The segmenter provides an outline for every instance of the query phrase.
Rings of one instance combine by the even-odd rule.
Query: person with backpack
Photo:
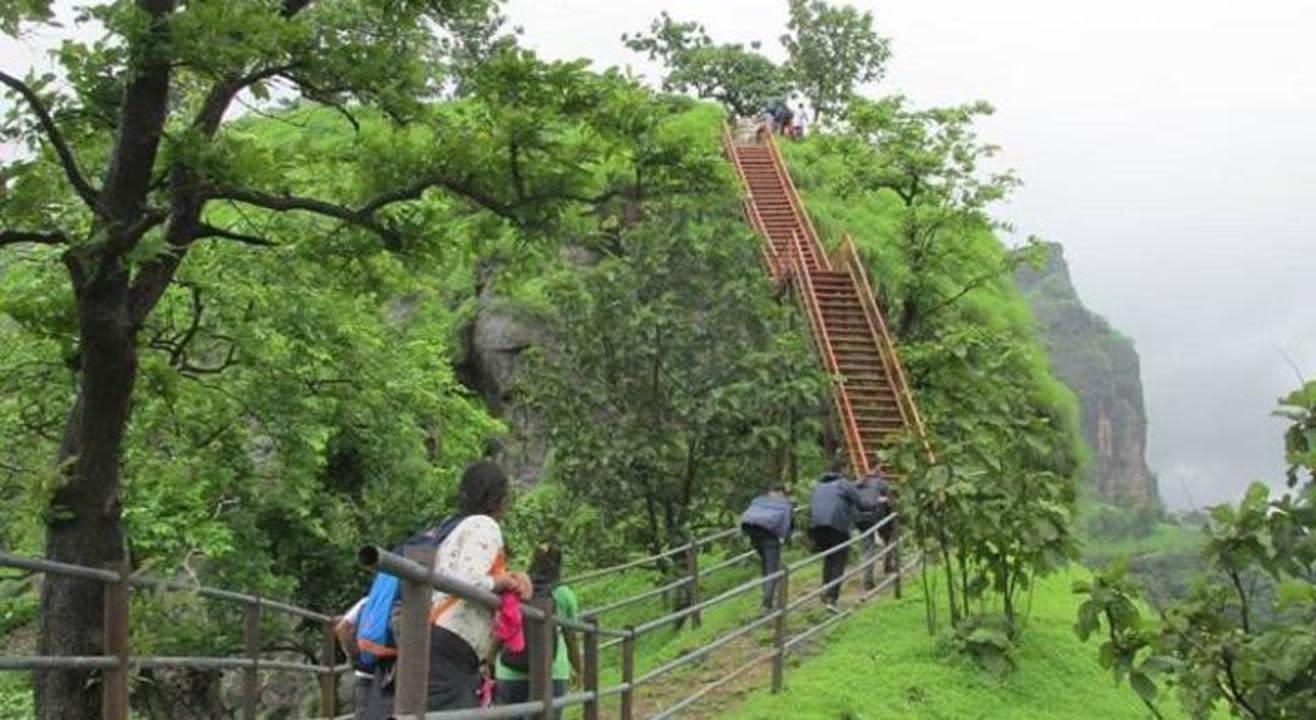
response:
[[[404,556],[416,548],[434,552],[433,566],[437,571],[491,591],[513,590],[528,598],[533,590],[526,574],[505,572],[502,539],[497,520],[506,508],[507,478],[495,464],[481,461],[468,467],[460,480],[458,513],[406,539],[394,552]],[[373,579],[368,594],[338,622],[335,629],[352,662],[357,680],[356,720],[384,720],[392,716],[398,640],[396,636],[401,600],[401,583],[397,577],[379,571]],[[437,591],[431,615],[432,626],[429,689],[430,709],[475,708],[480,679],[478,658],[488,649],[493,613]]]
[[[562,556],[560,549],[550,544],[544,544],[537,548],[532,559],[529,572],[534,591],[530,604],[546,611],[550,606],[558,619],[575,620],[579,618],[579,602],[570,587],[560,583]],[[513,705],[530,701],[529,664],[539,640],[536,632],[526,632],[526,642],[521,652],[513,652],[505,647],[498,653],[494,671],[496,705]],[[583,667],[578,637],[574,632],[559,627],[553,649],[551,677],[554,697],[563,697],[573,676],[579,677]],[[560,710],[554,715],[561,718]]]
[[[861,498],[868,507],[858,510],[855,514],[855,526],[860,533],[867,533],[875,525],[881,522],[889,515],[891,508],[889,494],[889,486],[879,471],[874,470],[866,474],[855,486]],[[870,562],[877,552],[876,536],[881,535],[884,547],[890,542],[892,523],[886,523],[874,534],[866,534],[859,542],[862,561],[868,563],[863,572],[863,585],[865,590],[871,590],[876,586],[875,577],[875,563]],[[884,572],[890,574],[895,561],[894,553],[888,552],[884,558]]]
[[[826,472],[820,476],[811,494],[810,505],[811,527],[809,532],[817,552],[825,552],[822,582],[824,586],[823,599],[825,607],[829,610],[835,612],[841,589],[840,583],[825,587],[843,576],[848,559],[849,547],[839,547],[848,541],[854,524],[854,512],[858,509],[874,509],[859,494],[854,484],[838,472]]]
[[[755,497],[742,515],[741,526],[759,557],[762,577],[766,577],[775,573],[780,569],[781,551],[782,544],[789,539],[792,529],[792,506],[783,483],[774,483],[765,494]],[[776,593],[777,580],[763,582],[761,608],[765,613],[773,610]]]
[[[346,656],[353,664],[354,683],[353,687],[354,711],[354,720],[382,720],[391,716],[393,707],[391,677],[391,664],[386,668],[382,663],[368,669],[361,664],[361,653],[357,635],[362,611],[368,600],[368,596],[359,600],[346,613],[335,620],[334,632]]]
[[[458,508],[461,518],[437,546],[432,567],[435,572],[495,593],[516,592],[524,599],[532,598],[533,585],[526,573],[507,573],[505,566],[505,549],[499,521],[508,507],[508,478],[498,466],[486,460],[470,465],[465,471],[459,486]],[[477,708],[481,679],[481,660],[490,656],[493,642],[493,611],[477,603],[436,590],[432,600],[429,669],[427,688],[427,711],[435,711]]]

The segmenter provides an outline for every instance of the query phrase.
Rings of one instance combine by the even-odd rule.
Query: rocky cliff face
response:
[[[1046,262],[1040,269],[1022,268],[1015,278],[1037,316],[1055,373],[1079,397],[1083,435],[1093,455],[1089,483],[1099,497],[1108,501],[1141,505],[1159,502],[1156,479],[1145,461],[1146,425],[1138,357],[1131,341],[1112,329],[1105,319],[1084,308],[1072,284],[1060,244],[1051,244]]]

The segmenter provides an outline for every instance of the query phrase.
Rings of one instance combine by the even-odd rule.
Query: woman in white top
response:
[[[508,480],[500,468],[491,462],[481,460],[464,471],[459,490],[458,511],[464,518],[436,550],[433,567],[435,571],[496,593],[514,590],[527,600],[532,594],[531,580],[523,573],[506,573],[504,543],[498,523],[506,508],[508,497]],[[427,709],[432,711],[478,707],[481,659],[488,657],[492,643],[493,610],[437,590],[433,596]]]

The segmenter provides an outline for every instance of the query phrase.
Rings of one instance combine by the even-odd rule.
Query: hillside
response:
[[[730,717],[739,720],[765,720],[788,717],[804,720],[864,719],[886,717],[938,720],[1034,720],[1064,718],[1140,719],[1148,716],[1134,694],[1125,687],[1114,687],[1110,677],[1095,661],[1096,644],[1083,645],[1072,631],[1077,600],[1071,591],[1072,582],[1084,573],[1074,569],[1040,582],[1032,599],[1032,610],[1017,658],[1017,670],[1001,679],[926,636],[921,591],[915,582],[903,600],[887,599],[857,614],[830,637],[823,654],[787,672],[785,693],[779,696],[757,691]]]
[[[1052,243],[1046,245],[1046,255],[1040,267],[1023,266],[1015,277],[1035,313],[1055,374],[1076,393],[1081,410],[1082,432],[1092,456],[1088,486],[1100,499],[1116,503],[1130,501],[1136,505],[1160,505],[1156,480],[1146,461],[1146,439],[1147,425],[1137,351],[1130,340],[1112,328],[1107,321],[1084,306],[1072,282],[1061,245]]]

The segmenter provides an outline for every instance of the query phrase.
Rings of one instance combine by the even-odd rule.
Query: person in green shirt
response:
[[[550,587],[556,617],[575,621],[579,616],[579,605],[576,595],[568,586],[560,584],[562,554],[558,548],[547,543],[537,547],[528,572],[538,593]],[[559,697],[566,694],[567,688],[573,678],[578,678],[582,665],[578,638],[572,630],[559,629],[552,665],[553,694]],[[495,705],[519,704],[529,701],[530,681],[526,671],[510,667],[504,661],[504,653],[500,652],[495,663]]]

